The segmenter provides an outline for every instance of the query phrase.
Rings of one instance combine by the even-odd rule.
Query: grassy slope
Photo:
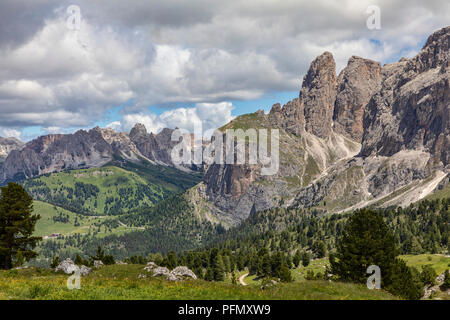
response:
[[[439,274],[440,274],[447,269],[450,269],[450,258],[442,255],[424,254],[419,255],[404,255],[400,257],[405,260],[408,266],[416,267],[421,272],[421,267],[425,265],[431,265],[435,270]]]
[[[194,186],[202,180],[202,174],[199,172],[184,172],[171,167],[151,164],[146,162],[138,163],[113,161],[110,165],[119,167],[131,172],[134,172],[147,181],[147,182],[155,184],[161,187],[171,194],[174,193],[179,193]]]
[[[369,290],[364,285],[359,285],[340,283],[331,283],[324,281],[310,281],[299,283],[280,284],[275,287],[263,290],[255,286],[243,286],[224,283],[213,283],[200,280],[194,281],[177,282],[173,283],[154,278],[138,279],[138,274],[142,271],[143,265],[112,265],[95,271],[90,275],[81,279],[81,290],[68,290],[66,286],[68,276],[57,274],[49,270],[39,271],[32,269],[5,271],[0,271],[0,299],[189,299],[225,300],[230,299],[277,299],[296,300],[309,299],[313,300],[330,299],[396,299],[385,291]]]
[[[125,188],[131,188],[133,193],[123,197],[124,201],[129,200],[133,201],[137,191],[138,186],[147,185],[147,181],[141,177],[136,173],[115,167],[105,167],[101,168],[95,168],[69,171],[42,176],[31,180],[40,183],[44,183],[46,187],[50,188],[52,197],[63,194],[67,198],[67,191],[60,192],[60,187],[66,187],[74,189],[77,182],[94,185],[100,189],[97,197],[92,197],[81,199],[83,208],[95,214],[100,215],[104,214],[106,199],[111,198],[120,199],[119,190]],[[165,193],[162,187],[150,183],[150,188],[154,194],[145,196],[132,206],[136,207],[145,206],[150,206],[156,201],[162,198]],[[39,196],[39,188],[31,185],[25,182],[27,188],[35,198],[61,205],[57,200]],[[120,208],[125,212],[131,208]],[[109,207],[113,206],[117,200],[115,200]]]
[[[36,236],[41,236],[50,235],[56,233],[60,233],[64,235],[84,234],[88,233],[90,228],[97,230],[98,229],[97,225],[107,220],[114,219],[117,217],[95,216],[83,216],[53,205],[39,201],[34,201],[33,205],[34,207],[34,213],[40,215],[41,219],[37,222],[34,234]],[[120,225],[119,227],[105,231],[104,227],[100,227],[100,232],[97,233],[96,237],[102,237],[113,234],[121,234],[136,230],[136,228]],[[69,216],[69,223],[54,222],[52,217],[58,216],[60,212]],[[79,226],[74,226],[76,216]],[[120,216],[116,218],[120,220]]]

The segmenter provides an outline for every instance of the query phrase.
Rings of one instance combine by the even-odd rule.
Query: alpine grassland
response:
[[[81,289],[69,290],[67,286],[68,275],[57,273],[48,269],[30,268],[16,270],[0,271],[0,299],[39,300],[126,300],[130,299],[145,300],[177,300],[181,299],[204,300],[222,300],[241,299],[260,300],[271,299],[294,300],[346,300],[350,299],[361,300],[389,300],[398,298],[382,290],[369,290],[363,285],[323,281],[308,281],[288,283],[281,283],[276,286],[262,289],[259,285],[244,286],[222,282],[210,282],[202,280],[190,280],[179,282],[169,282],[158,278],[148,277],[144,279],[138,279],[139,274],[143,272],[143,265],[111,265],[94,271],[81,279]]]

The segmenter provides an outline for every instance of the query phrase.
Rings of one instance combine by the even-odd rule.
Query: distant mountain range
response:
[[[275,128],[280,129],[280,169],[274,176],[261,176],[259,165],[216,164],[205,166],[203,181],[191,189],[186,195],[197,212],[208,212],[211,222],[219,221],[226,225],[235,225],[246,219],[251,213],[278,207],[290,208],[307,207],[330,212],[341,212],[369,205],[380,206],[400,205],[405,206],[423,198],[435,190],[446,186],[449,181],[450,157],[450,26],[431,34],[422,50],[415,57],[382,66],[377,62],[353,56],[338,76],[332,53],[325,52],[314,60],[304,78],[299,97],[282,106],[276,103],[268,114],[260,111],[238,117],[220,129]],[[171,162],[170,153],[175,144],[170,138],[173,130],[165,129],[158,134],[148,133],[143,125],[137,124],[129,134],[108,129],[96,128],[67,135],[49,135],[40,137],[22,146],[20,142],[8,143],[0,138],[0,157],[8,155],[0,170],[0,183],[27,179],[41,175],[66,170],[106,166],[113,162],[138,164],[144,161],[158,166],[173,167],[186,173],[197,173],[200,167],[178,167]]]

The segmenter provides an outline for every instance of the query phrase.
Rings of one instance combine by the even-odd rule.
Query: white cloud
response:
[[[21,136],[21,132],[17,130],[13,129],[9,129],[5,128],[0,130],[0,136],[7,137],[12,137],[16,138],[20,140]]]
[[[115,121],[113,122],[112,122],[106,125],[106,128],[110,128],[115,130],[117,131],[121,130],[121,128],[122,126],[120,121]]]
[[[401,55],[411,56],[418,51],[425,37],[437,29],[446,26],[450,20],[450,4],[447,0],[421,1],[380,0],[312,1],[284,0],[234,0],[224,1],[190,0],[143,1],[139,0],[77,1],[83,17],[80,31],[67,30],[65,9],[72,1],[41,0],[32,4],[24,0],[4,0],[0,4],[0,126],[16,129],[25,126],[60,127],[86,127],[101,119],[110,108],[126,104],[133,104],[126,109],[122,125],[140,119],[154,131],[173,123],[190,126],[182,117],[189,117],[191,122],[200,121],[201,103],[217,103],[221,101],[257,99],[265,93],[299,90],[303,76],[313,58],[326,50],[331,51],[336,58],[338,69],[342,69],[350,56],[356,55],[385,62]],[[197,103],[194,111],[184,108],[168,111],[160,116],[146,114],[148,107],[155,104],[167,105],[173,103]],[[366,8],[373,3],[381,8],[381,30],[371,31],[366,28]]]
[[[212,130],[219,128],[233,119],[231,112],[234,108],[232,104],[228,102],[223,102],[219,103],[201,103],[191,108],[178,108],[166,111],[159,115],[152,113],[145,114],[141,113],[124,115],[120,123],[122,131],[129,131],[136,123],[140,123],[144,124],[149,132],[157,133],[164,128],[178,128],[187,130],[192,133],[200,126],[205,136],[211,135]],[[115,125],[117,129],[117,123]]]
[[[52,127],[43,128],[44,130],[45,131],[50,134],[57,134],[62,133],[62,131],[61,127],[54,126]]]

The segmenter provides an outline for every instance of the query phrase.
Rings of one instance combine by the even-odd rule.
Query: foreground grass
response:
[[[325,281],[309,281],[280,284],[274,287],[262,290],[257,286],[243,286],[224,283],[207,282],[202,280],[178,282],[169,282],[156,278],[137,279],[143,267],[142,265],[115,265],[104,267],[81,279],[81,290],[69,290],[66,285],[68,276],[60,274],[56,274],[50,270],[28,269],[4,271],[0,271],[0,299],[18,299],[73,300],[138,299],[159,300],[157,299],[173,300],[182,299],[195,300],[200,299],[217,300],[252,299],[258,300],[271,299],[298,300],[322,300],[331,299],[335,300],[354,299],[370,300],[395,299],[391,294],[380,290],[369,290],[363,285],[359,285],[343,283],[332,283]]]

